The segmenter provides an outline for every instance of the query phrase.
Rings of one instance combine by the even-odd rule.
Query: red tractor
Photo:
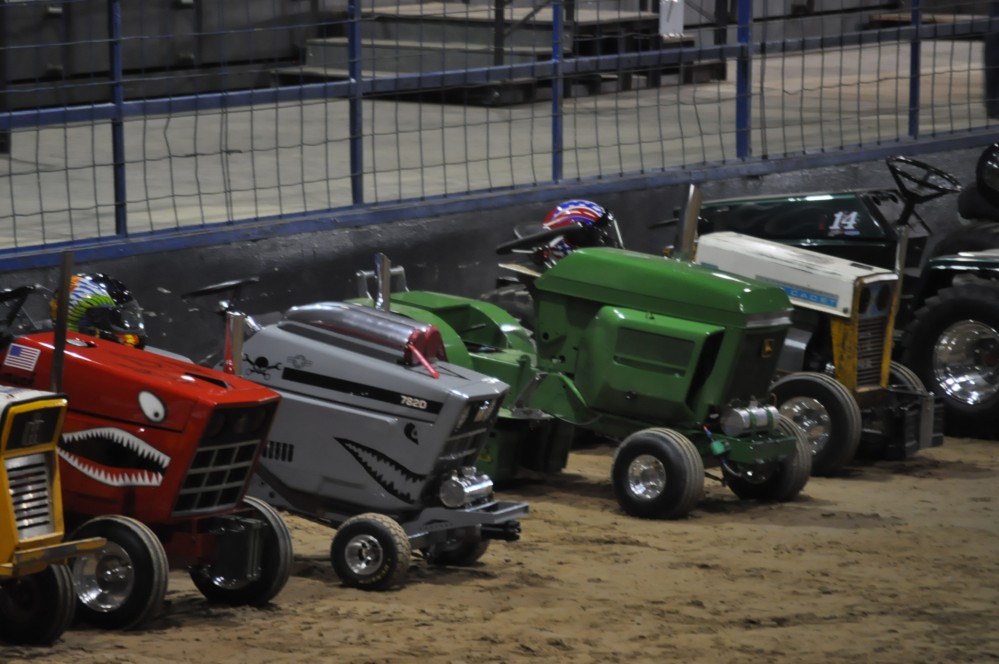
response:
[[[108,543],[101,550],[78,557],[71,565],[80,618],[100,628],[134,628],[155,614],[164,599],[170,568],[186,568],[198,589],[210,600],[235,605],[263,605],[277,595],[289,578],[292,558],[290,533],[276,510],[245,494],[279,402],[279,394],[252,382],[161,355],[71,331],[66,336],[61,389],[70,399],[59,449],[65,516],[74,538],[104,537]],[[43,329],[50,323],[28,315],[25,304],[37,287],[27,286],[0,293],[0,329],[0,381],[6,384],[47,389],[53,369],[57,334]]]

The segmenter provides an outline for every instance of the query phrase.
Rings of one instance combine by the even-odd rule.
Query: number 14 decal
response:
[[[844,212],[840,211],[835,213],[833,222],[829,230],[829,235],[859,235],[860,231],[857,229],[859,213],[855,211],[849,212]]]

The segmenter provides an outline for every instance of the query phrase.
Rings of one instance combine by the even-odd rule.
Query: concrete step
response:
[[[674,66],[631,72],[578,75],[564,80],[564,96],[570,99],[639,89],[704,82],[725,78],[725,64],[719,60],[678,67]],[[479,106],[504,106],[550,100],[552,96],[552,83],[550,79],[512,79],[500,82],[461,85],[443,89],[433,89],[389,95],[397,99],[416,99],[437,103],[455,103]],[[346,68],[301,66],[280,68],[272,72],[276,84],[300,84],[327,81],[349,80],[349,73]],[[398,75],[396,70],[364,72],[367,78],[392,78]]]
[[[411,41],[386,41],[365,39],[362,44],[361,59],[364,75],[371,76],[375,72],[392,72],[396,74],[405,74],[481,68],[496,65],[496,55],[491,46],[469,45],[458,44],[445,46]],[[348,69],[348,42],[347,38],[318,39],[307,42],[305,66],[316,68]],[[502,53],[502,64],[524,64],[551,58],[550,52],[518,48],[503,48]]]
[[[461,11],[442,15],[432,14],[417,15],[390,13],[377,13],[366,17],[361,28],[364,39],[377,39],[389,41],[413,41],[437,44],[469,44],[492,45],[496,39],[496,32],[498,28],[506,47],[552,49],[552,21],[519,23],[504,21],[497,25],[490,11]],[[567,48],[572,38],[567,33],[563,46]]]
[[[551,50],[553,18],[551,7],[546,5],[539,7],[506,7],[501,20],[497,21],[492,6],[433,2],[380,8],[364,13],[360,30],[365,38],[444,44],[457,43],[491,45],[497,40],[497,31],[505,46]],[[578,40],[607,35],[653,36],[658,34],[659,14],[648,11],[632,12],[603,9],[586,9],[576,8],[571,18],[565,19],[562,48],[568,51]]]

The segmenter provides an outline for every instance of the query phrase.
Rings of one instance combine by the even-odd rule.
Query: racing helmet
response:
[[[556,238],[549,245],[553,255],[560,258],[580,247],[600,246],[622,248],[623,244],[617,223],[613,214],[598,204],[588,200],[568,200],[559,204],[548,213],[543,223],[546,229],[552,230],[564,228],[568,231],[571,227],[578,230]]]
[[[143,349],[147,339],[145,331],[142,310],[126,286],[120,281],[102,273],[73,275],[70,279],[68,302],[68,329]],[[51,300],[52,318],[56,317],[58,295]]]

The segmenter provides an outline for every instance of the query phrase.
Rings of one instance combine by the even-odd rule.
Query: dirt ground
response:
[[[716,482],[708,482],[705,500],[689,518],[679,521],[643,521],[624,516],[616,507],[608,475],[612,448],[603,447],[574,451],[567,472],[546,482],[527,482],[503,494],[530,501],[532,513],[523,523],[523,539],[516,543],[495,542],[476,567],[432,568],[415,558],[406,587],[382,594],[342,588],[328,562],[330,528],[288,516],[296,547],[294,576],[273,605],[263,609],[234,609],[207,605],[183,572],[174,572],[164,613],[141,631],[121,633],[75,628],[51,649],[0,648],[0,662],[60,664],[178,662],[282,663],[287,662],[731,662],[999,662],[999,443],[952,438],[908,462],[859,463],[838,479],[812,478],[798,501],[776,505],[742,503]]]

